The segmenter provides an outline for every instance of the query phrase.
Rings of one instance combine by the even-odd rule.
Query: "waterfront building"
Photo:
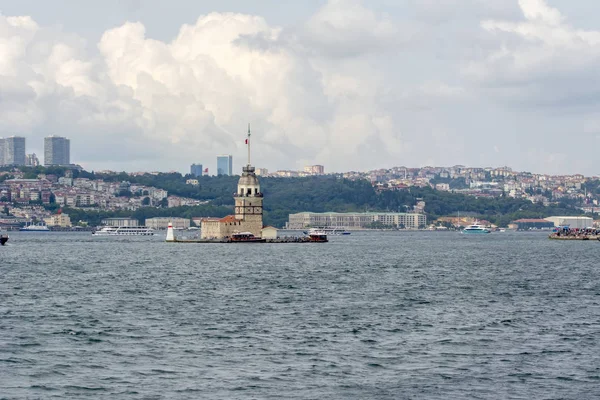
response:
[[[44,222],[49,226],[57,226],[65,228],[67,227],[71,227],[72,226],[70,218],[68,214],[66,214],[60,213],[62,214],[56,214],[44,219]]]
[[[217,158],[217,175],[227,175],[231,176],[233,174],[232,171],[232,155],[218,155]]]
[[[593,218],[589,217],[579,216],[553,216],[551,217],[545,218],[545,220],[553,222],[555,227],[563,226],[567,226],[574,229],[577,228],[581,229],[588,228],[593,226]]]
[[[203,165],[201,164],[192,164],[190,168],[190,172],[192,176],[197,177],[201,177],[203,173]]]
[[[101,221],[102,225],[114,227],[135,227],[139,226],[139,222],[137,219],[131,218],[106,218]]]
[[[515,226],[515,229],[520,230],[543,229],[550,229],[554,227],[554,223],[545,219],[519,219],[510,223]]]
[[[259,176],[267,176],[268,174],[268,169],[264,168],[256,168],[255,171],[256,175]]]
[[[11,136],[3,140],[3,165],[23,166],[26,164],[25,137]]]
[[[248,161],[247,165],[243,167],[243,171],[238,183],[237,190],[234,196],[235,206],[235,214],[227,216],[223,218],[206,218],[201,221],[201,235],[202,239],[216,238],[220,239],[228,237],[237,232],[250,232],[256,237],[261,237],[263,226],[263,195],[260,188],[260,184],[255,172],[255,168],[251,165],[250,154],[250,130],[246,142],[248,149]]]
[[[44,138],[44,166],[61,165],[70,165],[70,140],[64,137],[62,137],[51,135],[51,136]]]
[[[304,212],[289,215],[288,229],[303,229],[311,227],[327,227],[345,229],[366,229],[376,224],[397,228],[415,229],[426,226],[427,219],[425,214],[413,213],[379,213],[375,212],[359,213],[333,213],[335,212],[321,213]]]
[[[277,239],[278,237],[278,229],[272,226],[266,226],[261,230],[261,234],[262,238],[271,239]]]
[[[152,229],[156,230],[160,230],[167,229],[169,223],[172,223],[174,229],[188,229],[190,226],[190,219],[185,218],[165,217],[157,217],[153,218],[147,218],[145,221],[145,226]]]
[[[304,172],[313,175],[323,175],[324,173],[324,166],[322,165],[313,165],[311,166],[305,166],[304,168]]]

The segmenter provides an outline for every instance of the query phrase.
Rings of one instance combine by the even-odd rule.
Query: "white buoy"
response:
[[[171,222],[169,222],[167,232],[166,238],[166,242],[175,242],[174,232],[173,227]]]

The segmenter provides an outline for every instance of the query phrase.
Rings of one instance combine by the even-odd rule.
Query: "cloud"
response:
[[[305,38],[308,44],[313,46],[321,55],[345,57],[354,57],[375,51],[389,49],[389,45],[394,42],[399,42],[406,38],[401,37],[399,27],[395,25],[386,14],[378,14],[367,8],[358,0],[330,0],[308,20],[305,26]]]
[[[309,21],[302,32],[285,30],[268,24],[263,17],[233,13],[212,13],[200,16],[194,24],[183,25],[174,39],[168,42],[148,38],[143,23],[129,22],[104,32],[94,53],[93,47],[77,36],[39,26],[29,17],[0,17],[0,48],[5,55],[0,61],[0,127],[2,131],[32,136],[28,147],[49,133],[71,135],[74,159],[88,167],[102,167],[115,163],[133,168],[164,168],[170,164],[183,165],[204,160],[208,165],[217,153],[242,154],[246,123],[251,122],[255,132],[258,166],[301,167],[304,162],[328,164],[329,170],[348,166],[347,157],[355,157],[367,146],[380,155],[400,154],[402,147],[392,114],[381,107],[378,97],[384,87],[375,70],[358,55],[379,42],[392,39],[396,31],[391,21],[366,9],[357,1],[332,0]],[[310,36],[310,43],[320,47],[354,45],[358,37],[366,37],[355,50],[353,60],[326,60],[312,52],[303,40]],[[371,164],[372,158],[360,161]]]
[[[107,168],[131,170],[187,170],[188,164],[200,162],[214,170],[215,154],[233,153],[236,171],[245,158],[244,137],[248,121],[254,131],[253,162],[269,169],[299,168],[310,163],[325,164],[328,171],[356,170],[397,165],[498,164],[537,170],[540,165],[553,171],[571,167],[567,158],[557,155],[556,146],[565,154],[575,146],[564,141],[572,137],[585,140],[597,134],[595,109],[600,88],[596,78],[599,62],[600,32],[579,29],[562,13],[541,0],[492,0],[388,1],[330,0],[304,21],[292,26],[279,26],[260,16],[240,13],[203,13],[192,23],[182,25],[168,40],[149,37],[153,26],[125,20],[90,41],[56,27],[43,26],[30,17],[0,17],[0,135],[27,135],[29,151],[41,151],[43,136],[57,133],[71,137],[73,159],[90,169]],[[539,147],[540,141],[549,141],[547,152]],[[131,13],[136,14],[136,0],[131,2]],[[519,140],[518,149],[505,145]]]
[[[596,72],[600,65],[600,31],[588,31],[578,29],[569,24],[565,16],[556,9],[549,6],[545,0],[519,0],[519,5],[525,21],[515,22],[500,20],[483,20],[481,26],[486,32],[497,39],[494,49],[480,59],[471,61],[464,69],[465,75],[481,86],[494,89],[497,96],[520,105],[526,104],[538,106],[580,106],[596,99],[600,86],[595,78]]]

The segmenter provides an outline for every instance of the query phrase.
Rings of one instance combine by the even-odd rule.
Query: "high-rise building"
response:
[[[190,168],[190,172],[192,176],[197,177],[201,177],[203,173],[203,165],[201,164],[192,164]]]
[[[31,153],[33,154],[27,154],[26,157],[26,166],[33,166],[33,167],[41,165],[40,164],[39,159],[35,153]]]
[[[1,137],[0,138],[0,166],[2,166],[4,165],[4,161],[5,155],[4,156],[5,150],[5,139]]]
[[[4,157],[3,164],[6,165],[24,166],[26,164],[25,143],[25,138],[23,137],[12,136],[4,139],[3,147],[4,149]]]
[[[44,166],[59,165],[70,165],[70,140],[66,138],[52,135],[44,139]]]
[[[218,155],[217,158],[217,174],[220,175],[232,175],[232,155]]]

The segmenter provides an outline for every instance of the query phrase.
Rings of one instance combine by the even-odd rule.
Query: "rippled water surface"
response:
[[[0,247],[0,399],[94,398],[119,399],[278,399],[517,398],[521,399],[596,398],[600,395],[600,242],[552,242],[543,234],[505,233],[477,236],[433,232],[395,233],[373,232],[333,238],[329,244],[166,244],[161,236],[149,239],[94,238],[88,233],[13,233],[8,246]]]

